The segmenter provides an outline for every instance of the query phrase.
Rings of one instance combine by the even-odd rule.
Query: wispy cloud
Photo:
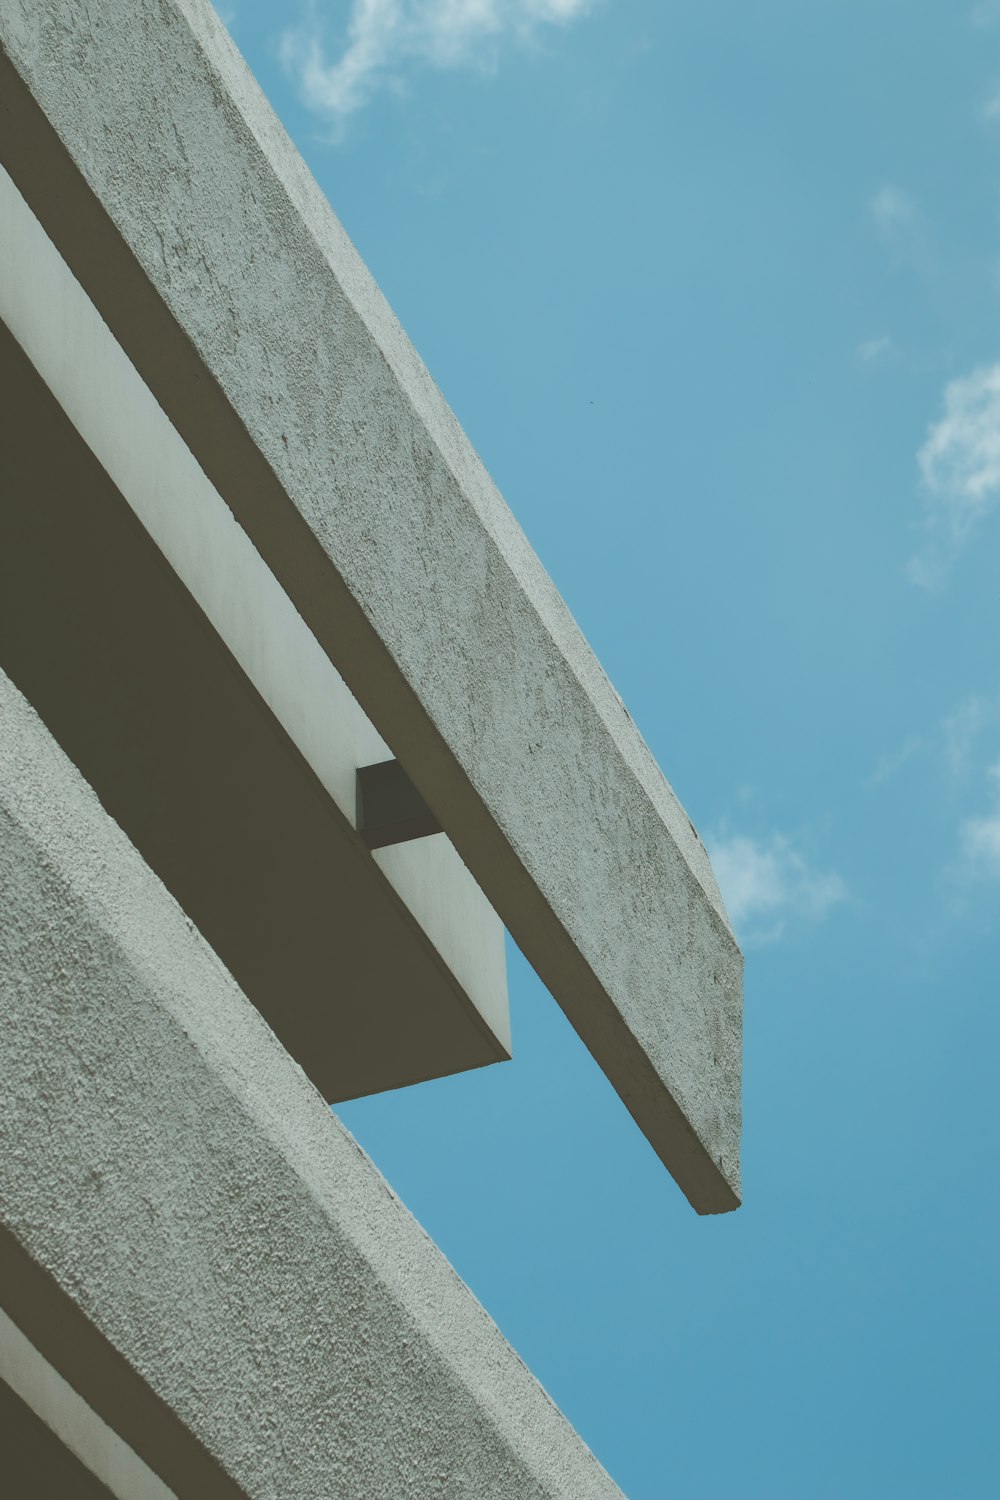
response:
[[[894,779],[904,766],[919,757],[940,776],[942,770],[947,773],[949,795],[954,796],[967,786],[971,777],[980,773],[983,760],[983,740],[995,737],[996,726],[1000,723],[1000,694],[970,693],[945,714],[931,731],[909,734],[893,749],[881,754],[864,784],[870,791]]]
[[[894,750],[881,754],[872,772],[865,782],[867,788],[872,789],[891,780],[907,762],[924,749],[924,740],[919,735],[910,735]]]
[[[857,348],[858,357],[865,363],[870,363],[889,353],[893,346],[891,337],[886,334],[863,341]]]
[[[988,27],[1000,20],[1000,0],[978,0],[970,12],[970,20],[974,26]]]
[[[930,589],[940,584],[973,530],[1000,502],[1000,364],[993,364],[949,383],[944,392],[944,415],[931,426],[917,457],[926,497],[925,543],[921,552],[910,560],[909,573],[914,582]]]
[[[542,27],[568,24],[590,9],[596,0],[352,0],[343,46],[331,56],[321,22],[313,5],[300,25],[285,31],[280,40],[280,56],[287,71],[295,78],[304,104],[330,121],[336,131],[382,87],[397,85],[403,68],[416,65],[444,68],[495,65],[499,45],[506,37],[523,44],[531,41]]]
[[[976,744],[985,729],[995,724],[998,716],[998,699],[980,694],[970,694],[942,722],[946,765],[953,780],[963,779],[968,774]]]
[[[878,231],[886,235],[894,235],[912,225],[918,217],[916,206],[912,198],[902,189],[895,185],[887,184],[880,189],[871,200],[871,213]]]
[[[988,769],[987,773],[991,783],[990,808],[986,813],[962,821],[959,828],[959,841],[962,872],[967,879],[1000,879],[1000,760]]]
[[[876,233],[893,263],[899,267],[906,267],[923,276],[931,275],[934,268],[934,258],[925,218],[914,198],[898,185],[886,184],[870,199],[869,210]]]
[[[814,870],[790,839],[778,834],[762,839],[724,833],[708,840],[709,853],[730,918],[741,941],[751,947],[775,942],[783,936],[790,921],[820,921],[834,906],[847,900],[847,887],[839,874]]]

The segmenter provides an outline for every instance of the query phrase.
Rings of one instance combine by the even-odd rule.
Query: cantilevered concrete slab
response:
[[[739,1202],[741,962],[703,846],[556,592],[208,4],[193,0],[0,0],[0,158],[183,439],[235,515],[692,1202],[702,1212],[728,1210]]]
[[[4,456],[0,511],[0,665],[16,681],[116,818],[327,1098],[337,1101],[502,1060],[510,1049],[502,925],[448,841],[427,819],[415,829],[382,816],[378,853],[358,827],[358,776],[393,777],[391,753],[141,381],[5,173],[0,167],[0,448]]]
[[[0,1294],[21,1346],[0,1317],[0,1373],[98,1472],[123,1500],[162,1500],[162,1485],[179,1497],[330,1500],[612,1500],[619,1491],[309,1082],[8,680],[0,674]]]
[[[74,1500],[175,1500],[176,1496],[52,1366],[0,1307],[0,1432],[3,1436],[3,1478],[7,1493],[17,1497],[70,1497]]]

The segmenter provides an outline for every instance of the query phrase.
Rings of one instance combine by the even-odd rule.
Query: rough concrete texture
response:
[[[468,866],[692,1202],[708,1213],[737,1206],[739,1190],[741,962],[703,846],[545,573],[206,0],[0,0],[0,151],[8,170],[156,396],[450,836]]]
[[[594,1499],[621,1495],[440,1254],[339,1123],[11,684],[0,674],[0,1212],[6,1309],[38,1346],[42,1295],[16,1284],[21,1263],[85,1313],[88,1327],[117,1352],[118,1375],[104,1379],[99,1359],[72,1362],[80,1337],[53,1338],[43,1352],[176,1493],[323,1500],[465,1497],[469,1500]],[[165,1441],[160,1423],[123,1394],[122,1369],[181,1423],[184,1440]]]

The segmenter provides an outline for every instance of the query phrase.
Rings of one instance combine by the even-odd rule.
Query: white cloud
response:
[[[567,24],[590,9],[595,0],[352,0],[345,45],[333,61],[328,55],[321,26],[313,9],[304,24],[284,32],[280,40],[280,56],[285,67],[296,80],[305,105],[341,126],[348,116],[363,107],[379,87],[396,83],[400,69],[408,63],[434,67],[487,66],[494,62],[497,44],[505,35],[521,42],[529,41],[541,26]]]
[[[926,495],[925,547],[908,565],[911,579],[922,586],[933,587],[940,583],[972,531],[1000,501],[1000,364],[993,364],[949,383],[944,392],[944,414],[931,428],[917,457]]]
[[[821,920],[831,908],[847,899],[847,886],[837,873],[815,871],[787,837],[776,835],[763,839],[724,834],[708,841],[711,860],[731,920],[740,940],[750,946],[774,942],[784,934],[789,920]]]
[[[993,784],[991,809],[983,815],[963,820],[959,828],[959,839],[963,873],[970,878],[1000,878],[1000,761],[987,770]]]

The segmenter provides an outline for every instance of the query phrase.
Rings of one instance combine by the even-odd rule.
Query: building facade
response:
[[[332,1102],[510,1058],[503,928],[529,958],[697,1212],[725,1212],[739,1205],[741,960],[702,844],[551,583],[210,7],[201,0],[0,0],[0,328],[4,461],[0,508],[0,1398],[12,1452],[34,1491],[129,1496],[599,1497],[619,1492],[327,1106]]]

